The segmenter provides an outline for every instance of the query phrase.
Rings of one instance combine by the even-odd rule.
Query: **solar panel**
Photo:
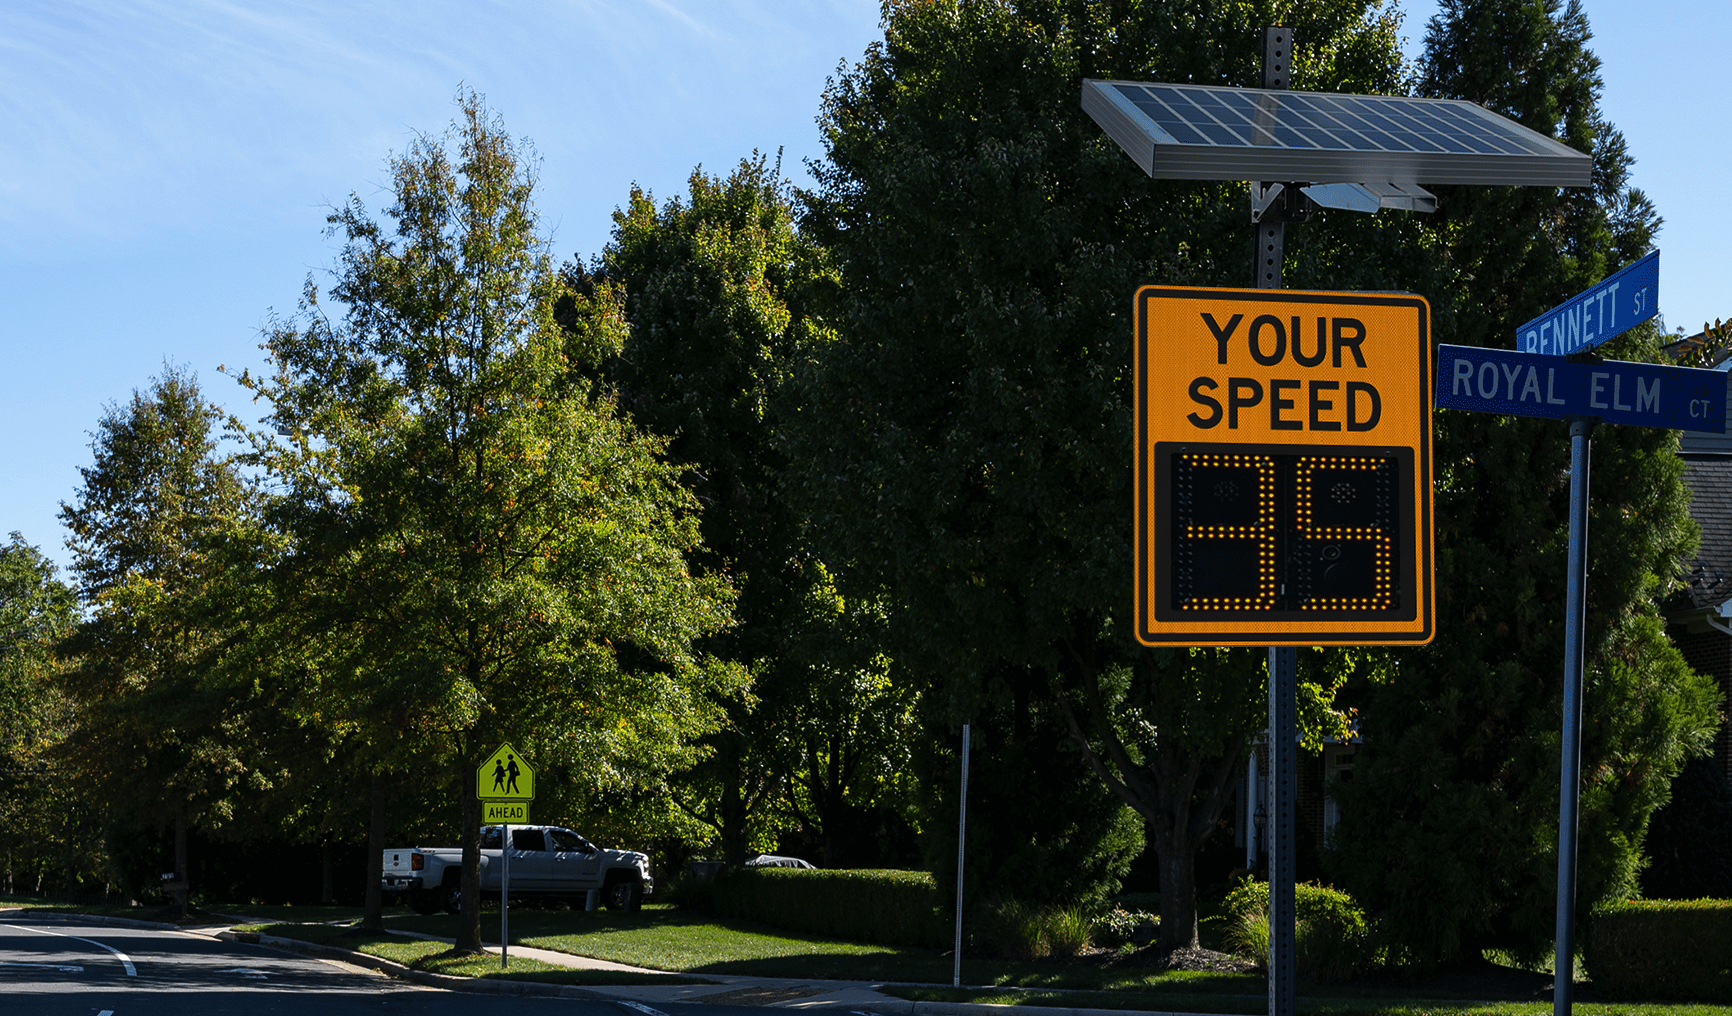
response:
[[[1174,179],[1423,184],[1586,186],[1591,182],[1592,158],[1468,101],[1391,96],[1355,95],[1089,79],[1083,83],[1082,107],[1151,177]]]

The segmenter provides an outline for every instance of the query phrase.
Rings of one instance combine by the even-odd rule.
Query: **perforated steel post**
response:
[[[1296,1010],[1295,900],[1296,830],[1296,648],[1271,646],[1268,651],[1269,767],[1270,773],[1266,819],[1268,863],[1269,917],[1268,999],[1270,1016],[1292,1016]],[[1282,289],[1285,208],[1302,200],[1297,188],[1290,184],[1268,204],[1266,194],[1254,194],[1254,209],[1262,197],[1265,203],[1257,222],[1256,284],[1259,289]],[[1271,26],[1263,31],[1263,88],[1288,89],[1291,58],[1291,29]],[[1278,184],[1253,184],[1253,188],[1282,187]]]
[[[1591,429],[1596,419],[1589,417],[1570,417],[1571,455],[1563,704],[1559,812],[1557,896],[1554,968],[1554,1016],[1568,1016],[1572,1011],[1575,903],[1577,855],[1585,611],[1586,550],[1591,449]]]

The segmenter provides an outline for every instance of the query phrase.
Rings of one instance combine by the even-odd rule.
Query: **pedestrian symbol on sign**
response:
[[[476,774],[476,797],[484,801],[527,801],[535,798],[534,770],[518,751],[509,744],[502,744],[479,767]]]

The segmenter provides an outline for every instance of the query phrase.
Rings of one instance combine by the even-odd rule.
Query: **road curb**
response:
[[[453,976],[417,970],[395,961],[351,950],[265,934],[225,931],[214,936],[221,941],[253,943],[321,958],[334,959],[370,969],[401,979],[426,986],[461,992],[516,996],[556,997],[610,1000],[615,997],[588,988],[519,980]]]

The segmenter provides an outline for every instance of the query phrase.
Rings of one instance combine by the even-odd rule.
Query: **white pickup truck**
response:
[[[655,890],[645,853],[598,848],[575,832],[557,826],[511,826],[510,895],[514,897],[566,898],[582,904],[590,890],[600,890],[600,901],[612,910],[635,910]],[[460,880],[463,849],[452,847],[417,847],[384,850],[381,888],[388,894],[406,894],[412,909],[429,915],[442,908],[453,914],[461,910]],[[482,827],[481,886],[483,897],[497,899],[501,893],[501,826]]]

